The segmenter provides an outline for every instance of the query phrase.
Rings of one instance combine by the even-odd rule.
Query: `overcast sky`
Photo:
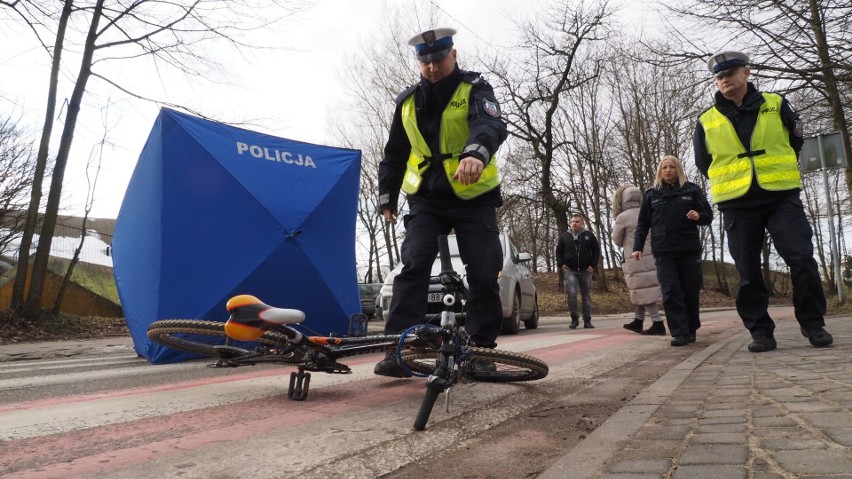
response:
[[[295,140],[335,146],[328,131],[330,115],[335,115],[347,95],[345,78],[359,73],[343,71],[343,60],[357,55],[359,45],[375,33],[384,3],[378,0],[317,0],[315,6],[288,23],[287,37],[295,49],[258,55],[249,63],[236,58],[226,64],[237,80],[231,85],[212,86],[197,82],[174,81],[168,84],[170,101],[191,106],[211,115],[233,116],[222,119],[251,118],[263,119],[258,131]],[[155,105],[123,97],[106,112],[112,146],[106,151],[91,217],[115,218],[134,167],[159,110]],[[43,120],[50,61],[44,51],[35,47],[30,34],[3,25],[0,36],[0,114],[13,113],[36,136]],[[535,0],[417,0],[425,6],[434,2],[449,18],[446,25],[460,30],[455,40],[460,50],[473,44],[481,48],[496,48],[504,44],[513,27],[512,20],[546,2]],[[83,214],[86,186],[85,167],[93,147],[104,133],[99,111],[84,108],[67,171],[62,213]],[[83,101],[88,105],[107,100],[111,94],[95,79],[89,82],[94,87]],[[140,70],[139,77],[161,83],[157,71]],[[644,9],[645,1],[633,2],[633,9]],[[634,17],[632,24],[638,30],[640,23]],[[416,0],[394,0],[400,3]],[[418,78],[412,70],[412,81]]]

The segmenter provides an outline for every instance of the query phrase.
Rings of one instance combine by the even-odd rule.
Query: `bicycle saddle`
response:
[[[228,336],[234,339],[244,341],[252,341],[262,336],[264,332],[278,325],[299,323],[305,320],[305,313],[299,310],[273,307],[264,303],[256,297],[251,295],[237,295],[228,300],[226,308],[231,315],[225,325],[225,331]]]

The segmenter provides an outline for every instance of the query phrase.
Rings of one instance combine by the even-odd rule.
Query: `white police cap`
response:
[[[723,51],[711,56],[707,63],[709,71],[715,75],[717,75],[722,72],[747,65],[749,61],[749,58],[747,54],[737,51]]]
[[[458,32],[454,29],[450,28],[435,28],[437,29],[428,30],[412,37],[407,43],[414,47],[418,60],[425,63],[437,61],[445,57],[453,49],[453,41],[452,37]]]

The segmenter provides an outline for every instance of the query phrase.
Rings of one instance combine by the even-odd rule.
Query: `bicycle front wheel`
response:
[[[152,341],[177,350],[198,354],[218,359],[223,357],[222,351],[214,347],[227,345],[238,347],[228,351],[228,359],[238,360],[239,356],[254,355],[260,346],[267,346],[268,354],[252,357],[254,363],[299,364],[303,362],[304,354],[302,350],[297,348],[288,349],[289,343],[285,335],[274,331],[267,331],[256,340],[251,342],[233,341],[225,334],[224,323],[212,321],[185,319],[156,320],[148,327],[147,335]],[[245,354],[239,354],[236,350],[242,350]]]
[[[546,377],[549,371],[547,364],[537,358],[524,354],[494,349],[471,347],[473,360],[494,363],[494,370],[473,370],[469,372],[469,376],[478,381],[489,382],[519,382],[537,380]],[[435,370],[438,352],[429,350],[410,350],[402,352],[402,359],[411,370],[423,374],[432,374]]]

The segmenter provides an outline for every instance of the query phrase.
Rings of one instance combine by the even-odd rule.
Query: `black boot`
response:
[[[396,353],[392,352],[388,352],[383,360],[376,364],[374,370],[374,374],[379,375],[400,378],[411,377],[411,374],[407,373],[398,363]]]
[[[584,319],[584,328],[587,329],[592,329],[596,328],[592,325],[591,320],[591,318],[587,319]]]
[[[666,330],[664,325],[662,321],[656,321],[652,323],[650,328],[641,332],[642,335],[655,335],[666,336]]]
[[[638,318],[634,318],[632,322],[623,325],[623,328],[634,332],[640,334],[642,333],[643,325],[643,320]]]
[[[572,315],[571,321],[569,325],[569,328],[572,329],[576,329],[579,325],[579,323],[578,316],[574,316]]]

